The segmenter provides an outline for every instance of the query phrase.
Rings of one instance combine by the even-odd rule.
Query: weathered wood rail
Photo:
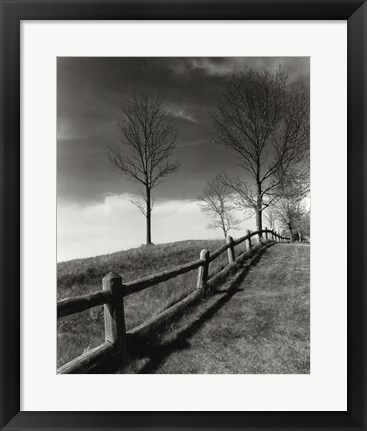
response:
[[[123,283],[120,275],[111,272],[104,277],[102,281],[103,290],[90,294],[61,300],[57,304],[57,318],[59,319],[97,306],[104,305],[105,343],[81,355],[57,369],[58,374],[72,374],[89,373],[109,361],[115,360],[117,366],[123,365],[127,358],[127,339],[146,335],[169,320],[202,297],[208,290],[208,276],[210,263],[227,251],[228,265],[234,265],[236,261],[235,247],[246,241],[246,249],[239,257],[253,248],[252,238],[257,236],[257,242],[269,241],[288,242],[289,238],[283,236],[272,230],[265,229],[253,232],[247,230],[247,234],[235,240],[229,235],[225,244],[212,253],[205,249],[200,252],[200,258],[195,261],[175,267],[175,268],[132,281]],[[149,288],[198,268],[197,289],[177,303],[133,329],[126,331],[125,323],[123,298],[144,289]]]

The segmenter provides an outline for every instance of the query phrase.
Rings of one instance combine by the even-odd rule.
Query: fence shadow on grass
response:
[[[155,372],[163,364],[170,354],[174,352],[190,348],[190,339],[204,324],[214,317],[217,312],[237,293],[244,290],[241,286],[246,276],[250,270],[257,265],[263,255],[274,243],[270,243],[265,245],[260,249],[256,251],[248,258],[241,262],[229,279],[224,285],[212,287],[212,297],[201,301],[190,309],[186,310],[185,315],[188,319],[193,318],[183,329],[179,328],[181,322],[176,323],[177,327],[172,329],[173,339],[165,341],[163,337],[156,336],[144,339],[134,339],[134,342],[129,345],[130,359],[132,363],[140,359],[147,359],[147,362],[139,368],[133,371],[125,369],[120,370],[120,372],[131,372],[143,374],[147,374]],[[175,335],[176,329],[178,331]]]

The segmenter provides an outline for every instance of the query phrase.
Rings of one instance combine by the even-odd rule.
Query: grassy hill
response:
[[[236,273],[232,273],[214,294],[208,297],[177,321],[156,340],[150,340],[127,365],[121,372],[128,373],[190,374],[220,374],[309,374],[310,368],[310,245],[294,243],[292,244],[275,244],[264,249],[242,263]]]
[[[213,251],[223,245],[223,240],[191,240],[152,246],[145,246],[125,251],[84,259],[78,259],[59,263],[57,267],[57,280],[58,300],[94,292],[102,289],[101,279],[109,272],[113,271],[121,274],[123,281],[130,281],[198,259],[201,249],[206,248]],[[125,316],[127,329],[134,327],[178,301],[196,288],[197,271],[191,271],[172,280],[150,288],[125,298]],[[58,367],[84,352],[100,344],[104,340],[103,315],[103,306],[101,306],[58,320]],[[209,276],[225,266],[227,262],[225,253],[211,265]]]

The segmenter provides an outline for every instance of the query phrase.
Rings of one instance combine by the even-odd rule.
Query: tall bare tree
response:
[[[207,182],[207,186],[203,194],[200,198],[200,205],[202,212],[210,217],[211,221],[208,227],[212,229],[220,228],[226,239],[229,230],[234,229],[240,224],[240,220],[234,215],[235,208],[232,197],[233,193],[230,189],[223,184],[223,183],[218,176],[213,180]]]
[[[291,171],[297,177],[307,175],[308,169],[307,157],[309,149],[309,100],[308,93],[302,88],[288,88],[286,74],[279,68],[275,75],[265,71],[260,73],[248,68],[241,74],[232,78],[226,91],[218,102],[218,112],[213,116],[214,131],[212,135],[213,141],[224,145],[236,153],[238,162],[245,172],[245,177],[232,179],[227,175],[222,176],[224,183],[235,191],[246,208],[251,208],[255,211],[257,228],[262,230],[262,212],[276,202],[281,195],[285,178],[289,176]]]
[[[151,96],[144,93],[134,95],[122,104],[122,115],[118,125],[121,138],[121,146],[116,148],[109,148],[107,157],[120,174],[126,175],[128,179],[141,185],[139,193],[131,202],[139,208],[146,218],[146,244],[151,245],[151,215],[153,207],[152,190],[161,183],[164,178],[178,169],[178,163],[171,160],[172,153],[175,147],[177,136],[177,128],[173,121],[167,114],[164,108],[162,100],[157,96]]]

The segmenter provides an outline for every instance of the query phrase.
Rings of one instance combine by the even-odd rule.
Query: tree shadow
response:
[[[136,339],[129,346],[129,352],[130,360],[148,358],[148,361],[136,372],[140,374],[147,374],[155,372],[165,362],[169,355],[175,352],[190,348],[190,344],[189,340],[204,324],[212,319],[215,315],[235,294],[244,290],[240,287],[249,271],[258,264],[261,258],[264,254],[274,243],[270,243],[265,245],[248,259],[240,264],[241,265],[231,279],[225,283],[225,288],[213,291],[211,297],[203,300],[195,306],[195,311],[200,312],[196,317],[194,312],[192,316],[192,321],[182,329],[177,332],[173,340],[165,341],[155,337]],[[189,316],[192,309],[188,309],[185,315]],[[125,372],[122,368],[121,372]],[[204,308],[202,312],[199,311]]]

